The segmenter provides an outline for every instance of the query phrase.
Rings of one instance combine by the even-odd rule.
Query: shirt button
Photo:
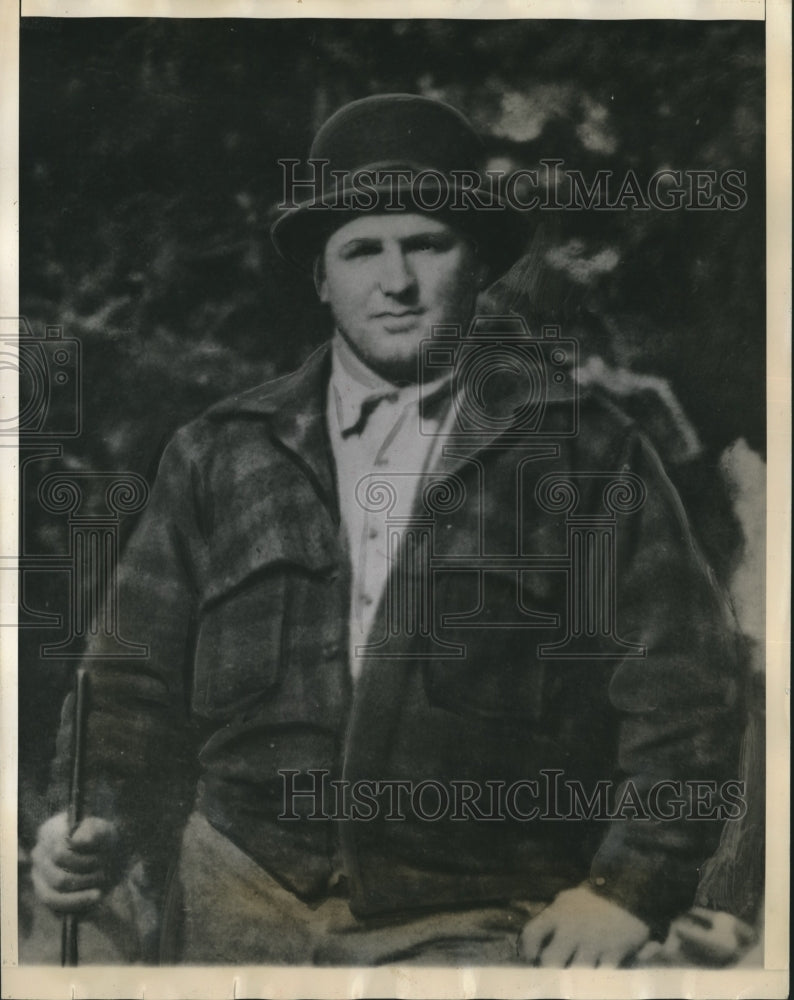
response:
[[[368,532],[368,539],[376,539],[380,533],[377,528],[371,527]]]
[[[360,596],[360,600],[362,604],[369,606],[373,604],[373,599],[370,595],[366,593],[362,593]]]

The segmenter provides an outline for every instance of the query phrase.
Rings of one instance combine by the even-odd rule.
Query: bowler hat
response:
[[[468,121],[458,110],[443,102],[412,94],[377,94],[342,106],[320,127],[311,146],[305,179],[292,179],[289,192],[285,190],[284,211],[271,227],[271,239],[283,258],[303,268],[309,268],[330,234],[351,218],[351,213],[408,211],[431,214],[458,228],[476,244],[480,255],[495,275],[506,269],[520,254],[526,237],[522,218],[483,182],[484,145]],[[308,197],[298,199],[297,190]]]

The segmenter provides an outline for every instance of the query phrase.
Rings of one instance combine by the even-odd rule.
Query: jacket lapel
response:
[[[257,387],[220,404],[213,410],[217,414],[231,414],[266,418],[270,438],[280,447],[288,451],[306,474],[323,503],[338,523],[339,517],[334,462],[326,425],[326,393],[330,370],[330,344],[326,342],[313,353],[299,370],[266,385]]]
[[[472,461],[478,462],[478,456],[494,448],[526,448],[530,446],[544,454],[551,455],[558,454],[561,432],[545,430],[541,418],[535,431],[521,429],[520,416],[527,404],[526,385],[522,379],[518,378],[512,388],[499,399],[499,406],[504,422],[501,426],[481,429],[474,433],[461,430],[448,407],[442,422],[442,439],[429,471],[441,477],[452,476]],[[575,391],[569,380],[562,386],[552,383],[545,387],[545,397],[542,417],[548,416],[548,411],[562,405],[569,408],[576,405]],[[458,407],[466,407],[459,400]]]
[[[339,514],[332,449],[326,425],[326,397],[328,380],[330,373],[330,345],[325,343],[307,361],[302,368],[289,379],[281,396],[279,408],[273,412],[270,422],[273,437],[296,456],[315,486],[326,507],[333,512],[337,521]]]

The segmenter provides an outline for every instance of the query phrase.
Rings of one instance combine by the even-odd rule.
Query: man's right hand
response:
[[[39,898],[54,911],[61,913],[81,912],[95,905],[113,884],[113,873],[117,871],[118,831],[116,825],[105,819],[90,817],[83,820],[70,836],[66,811],[49,818],[39,829],[36,845],[31,853],[33,885]]]

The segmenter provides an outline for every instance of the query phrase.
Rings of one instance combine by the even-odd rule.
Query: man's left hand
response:
[[[519,938],[519,956],[529,964],[557,968],[571,966],[596,967],[618,967],[639,950],[649,937],[649,927],[641,920],[619,905],[599,895],[586,886],[580,886],[560,893],[549,906],[527,924]]]

